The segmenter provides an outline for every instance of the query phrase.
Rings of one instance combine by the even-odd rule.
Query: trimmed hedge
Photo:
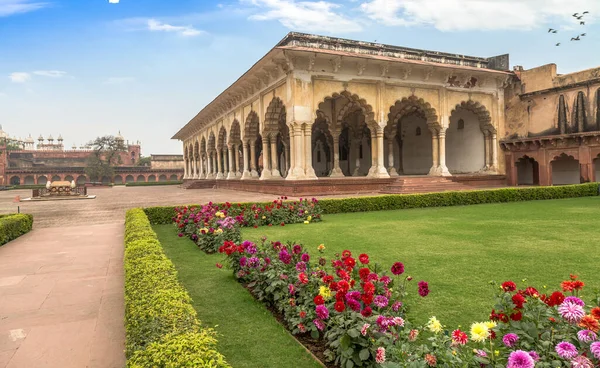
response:
[[[323,214],[376,211],[416,208],[453,206],[492,203],[498,203],[537,200],[557,199],[594,196],[599,196],[599,182],[573,185],[534,187],[521,188],[517,187],[484,190],[462,191],[416,194],[383,195],[371,197],[362,197],[335,199],[320,199],[319,204],[323,210]],[[170,224],[175,214],[175,206],[143,208],[151,224]],[[249,207],[256,203],[242,203],[242,206]],[[269,202],[255,204],[265,204]]]
[[[173,185],[179,185],[183,183],[182,181],[165,181],[163,182],[135,182],[125,183],[125,186],[129,187],[132,186],[152,186]]]
[[[33,223],[33,216],[29,214],[10,214],[6,215],[0,215],[0,245],[6,244],[10,241],[15,239],[24,234],[28,233],[32,229]]]
[[[127,367],[134,367],[230,367],[221,354],[216,351],[215,330],[202,328],[187,292],[177,279],[177,273],[173,264],[166,256],[156,235],[152,229],[147,217],[141,209],[132,209],[127,212],[125,226],[125,310]]]

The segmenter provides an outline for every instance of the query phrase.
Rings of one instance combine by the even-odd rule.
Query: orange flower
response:
[[[591,310],[591,314],[595,319],[600,320],[600,307],[596,307]]]
[[[588,329],[592,331],[597,332],[600,330],[600,324],[596,318],[595,318],[591,315],[585,315],[581,320],[578,326]]]

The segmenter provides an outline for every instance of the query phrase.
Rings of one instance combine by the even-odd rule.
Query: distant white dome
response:
[[[9,138],[8,134],[2,130],[2,126],[0,124],[0,138]]]
[[[34,143],[34,141],[30,133],[29,136],[25,139],[25,143]]]

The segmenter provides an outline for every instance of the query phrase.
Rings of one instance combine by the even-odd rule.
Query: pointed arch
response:
[[[241,130],[239,121],[235,118],[233,121],[230,129],[228,143],[231,144],[240,144],[241,142]]]
[[[286,109],[284,104],[282,100],[278,97],[274,97],[269,104],[266,111],[265,116],[263,131],[263,135],[276,134],[279,127],[279,123],[281,120],[286,118]]]
[[[246,118],[244,126],[244,139],[251,142],[256,140],[259,134],[259,119],[258,115],[255,111],[251,111]]]
[[[209,134],[208,144],[207,149],[209,152],[212,152],[216,150],[216,140],[215,135],[213,131],[212,130]]]
[[[201,138],[200,149],[201,154],[205,154],[207,150],[207,145],[205,137],[204,136]]]
[[[482,131],[494,134],[496,133],[496,130],[492,123],[491,115],[489,111],[485,106],[478,102],[471,100],[467,101],[463,101],[455,106],[455,108],[451,112],[452,115],[457,109],[463,109],[474,113],[477,117]]]
[[[227,131],[225,127],[221,127],[219,131],[217,145],[217,149],[222,149],[226,147],[227,141]]]
[[[567,133],[568,121],[568,112],[566,102],[564,95],[561,94],[559,97],[558,110],[558,123],[559,133],[561,134],[565,134]]]
[[[375,115],[372,106],[367,103],[366,99],[362,98],[358,95],[347,91],[332,94],[330,98],[336,99],[343,96],[348,102],[340,109],[335,118],[335,127],[337,131],[341,130],[344,118],[349,114],[353,113],[360,110],[365,117],[365,123],[370,127],[376,127]]]

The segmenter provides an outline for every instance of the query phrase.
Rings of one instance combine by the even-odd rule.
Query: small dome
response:
[[[40,136],[38,138],[39,141],[43,141],[44,139],[42,135],[40,133]]]
[[[63,139],[61,134],[59,134],[58,139],[58,141],[63,141]]]
[[[49,141],[53,141],[54,139],[51,134],[50,134],[48,138]]]
[[[34,141],[30,133],[29,135],[26,139],[25,142],[28,143],[34,143]]]
[[[8,134],[2,130],[2,126],[0,124],[0,138],[9,138]]]
[[[116,140],[124,141],[124,137],[121,135],[120,130],[117,135],[115,137]]]

